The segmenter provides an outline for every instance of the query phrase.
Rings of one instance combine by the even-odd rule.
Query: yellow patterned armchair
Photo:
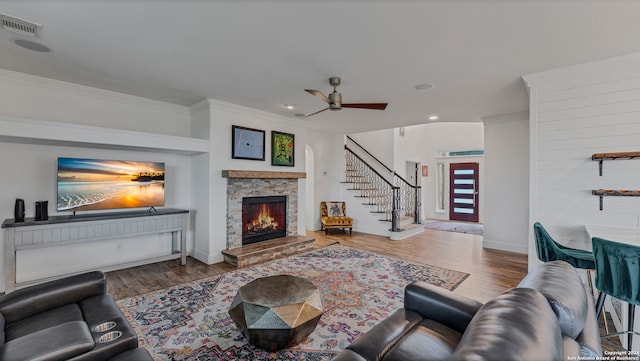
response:
[[[337,202],[320,202],[321,218],[321,230],[325,230],[325,234],[328,234],[328,229],[336,228],[341,229],[349,229],[349,233],[351,236],[353,223],[353,219],[346,216],[346,203],[341,201]]]

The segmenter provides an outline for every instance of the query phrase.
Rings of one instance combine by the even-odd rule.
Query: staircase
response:
[[[423,232],[424,228],[420,223],[420,187],[411,185],[395,172],[381,162],[351,138],[347,136],[347,140],[354,145],[355,151],[345,144],[345,156],[346,164],[344,184],[348,186],[347,190],[351,191],[354,197],[362,200],[362,204],[369,208],[372,216],[389,225],[389,237],[393,240],[400,240]],[[375,163],[376,167],[371,166],[370,163]],[[368,162],[362,158],[369,158]]]

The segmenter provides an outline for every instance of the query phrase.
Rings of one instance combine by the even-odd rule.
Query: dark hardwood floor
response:
[[[431,230],[426,230],[423,234],[398,241],[392,241],[385,237],[355,232],[352,236],[330,232],[329,236],[325,236],[324,232],[307,232],[310,236],[315,237],[315,246],[322,247],[337,242],[347,246],[379,253],[410,261],[443,267],[471,274],[455,291],[479,301],[484,302],[508,288],[516,286],[527,271],[527,256],[508,252],[483,249],[481,236]],[[181,266],[177,260],[163,262],[115,271],[107,273],[108,285],[108,292],[118,299],[137,295],[225,272],[234,268],[224,263],[207,265],[188,256],[187,266]]]
[[[351,235],[330,233],[327,237],[323,232],[306,232],[310,236],[315,237],[315,247],[323,247],[336,242],[343,245],[374,252],[414,262],[438,266],[469,273],[469,277],[453,291],[484,303],[506,289],[516,286],[527,272],[527,255],[482,248],[482,236],[425,229],[424,233],[404,240],[392,241],[385,237],[355,232]],[[110,272],[107,272],[108,292],[118,299],[129,297],[218,274],[235,269],[235,267],[222,263],[207,265],[188,256],[186,266],[181,266],[178,260],[163,262]],[[610,351],[623,350],[617,338],[603,339],[603,348]],[[601,322],[601,334],[605,333]]]

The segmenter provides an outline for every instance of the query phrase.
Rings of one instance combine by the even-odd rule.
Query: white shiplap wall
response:
[[[605,161],[603,176],[598,175],[598,162],[590,160],[593,153],[640,151],[640,53],[524,76],[524,80],[529,88],[530,98],[531,163],[530,168],[530,225],[539,220],[558,241],[581,240],[589,242],[583,225],[596,224],[636,227],[640,226],[640,197],[604,197],[604,211],[599,211],[599,198],[591,194],[591,189],[640,189],[640,159]],[[533,237],[530,236],[530,265],[535,265],[536,259]]]

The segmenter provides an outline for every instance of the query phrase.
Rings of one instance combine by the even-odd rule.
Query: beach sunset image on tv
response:
[[[126,208],[164,206],[164,176],[165,170],[164,163],[156,162],[86,159],[73,158],[58,158],[57,189],[57,210],[92,210]]]

